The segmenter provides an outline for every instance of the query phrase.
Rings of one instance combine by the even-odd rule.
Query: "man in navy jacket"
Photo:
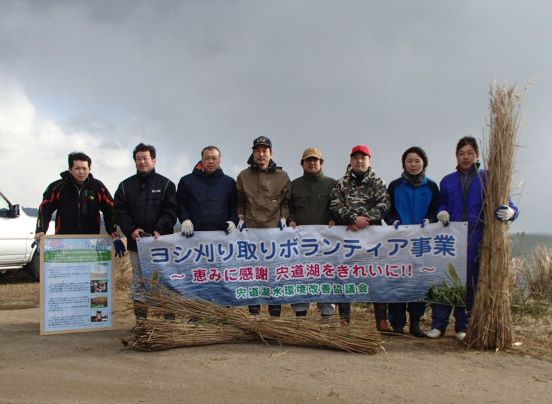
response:
[[[177,195],[178,217],[182,225],[182,235],[189,237],[193,235],[194,230],[203,231],[221,230],[230,233],[236,229],[237,218],[236,201],[236,181],[225,174],[220,167],[221,159],[221,152],[216,146],[206,146],[201,153],[201,159],[191,173],[181,178],[178,185]]]

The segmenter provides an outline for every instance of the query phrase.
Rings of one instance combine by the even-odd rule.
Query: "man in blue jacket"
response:
[[[191,174],[182,177],[179,182],[177,193],[177,203],[178,217],[182,225],[181,231],[184,236],[191,237],[195,230],[202,231],[222,230],[229,234],[235,230],[237,221],[236,196],[236,181],[225,174],[221,168],[221,152],[216,146],[206,146],[201,153],[201,161],[196,165]]]

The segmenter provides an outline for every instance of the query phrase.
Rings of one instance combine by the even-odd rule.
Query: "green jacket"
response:
[[[317,175],[306,174],[294,180],[291,184],[292,197],[290,207],[290,215],[288,220],[296,222],[297,225],[326,225],[331,220],[335,220],[330,211],[330,194],[336,183],[335,179],[325,176],[321,170]]]
[[[386,215],[390,209],[390,200],[386,190],[385,182],[375,174],[370,167],[364,176],[359,182],[352,171],[350,166],[348,166],[345,176],[339,179],[330,196],[330,208],[332,212],[338,220],[338,224],[348,225],[353,224],[358,216],[367,216],[370,220],[371,224],[381,224],[381,221]]]

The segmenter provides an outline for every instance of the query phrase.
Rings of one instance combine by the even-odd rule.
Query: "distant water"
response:
[[[514,257],[518,256],[529,257],[530,255],[538,245],[543,245],[548,247],[552,247],[552,234],[538,234],[521,232],[521,233],[512,233],[512,256]],[[24,211],[30,216],[37,216],[38,212],[37,208],[31,208],[23,207]],[[175,232],[179,232],[180,228],[177,222],[175,226]],[[101,233],[105,232],[102,220]]]
[[[552,234],[539,234],[527,233],[523,232],[521,233],[516,233],[512,234],[512,256],[514,257],[518,256],[529,257],[534,250],[538,245],[542,245],[548,247],[552,247]]]

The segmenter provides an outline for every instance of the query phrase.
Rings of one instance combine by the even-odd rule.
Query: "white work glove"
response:
[[[239,219],[238,226],[237,224],[237,228],[241,233],[247,226],[245,224],[244,219]]]
[[[421,224],[421,228],[423,228],[429,224],[430,222],[428,218],[427,218],[423,219],[423,220]]]
[[[234,232],[236,230],[236,226],[234,222],[232,221],[228,221],[226,222],[227,228],[226,226],[225,232],[226,234],[230,234]]]
[[[286,219],[285,218],[281,218],[279,224],[278,223],[278,228],[281,230],[285,229],[287,227],[286,223]]]
[[[449,212],[443,210],[437,213],[437,217],[438,221],[442,223],[444,226],[448,226],[450,222],[450,216]]]
[[[510,206],[506,205],[501,205],[496,209],[495,214],[496,218],[501,221],[508,221],[512,219],[515,213],[515,212]]]
[[[182,224],[181,231],[182,235],[186,236],[187,237],[192,237],[194,232],[194,227],[192,222],[190,221],[192,220],[185,220]]]
[[[395,229],[399,229],[398,228],[401,223],[401,221],[397,219],[397,220],[394,221],[392,225]]]

